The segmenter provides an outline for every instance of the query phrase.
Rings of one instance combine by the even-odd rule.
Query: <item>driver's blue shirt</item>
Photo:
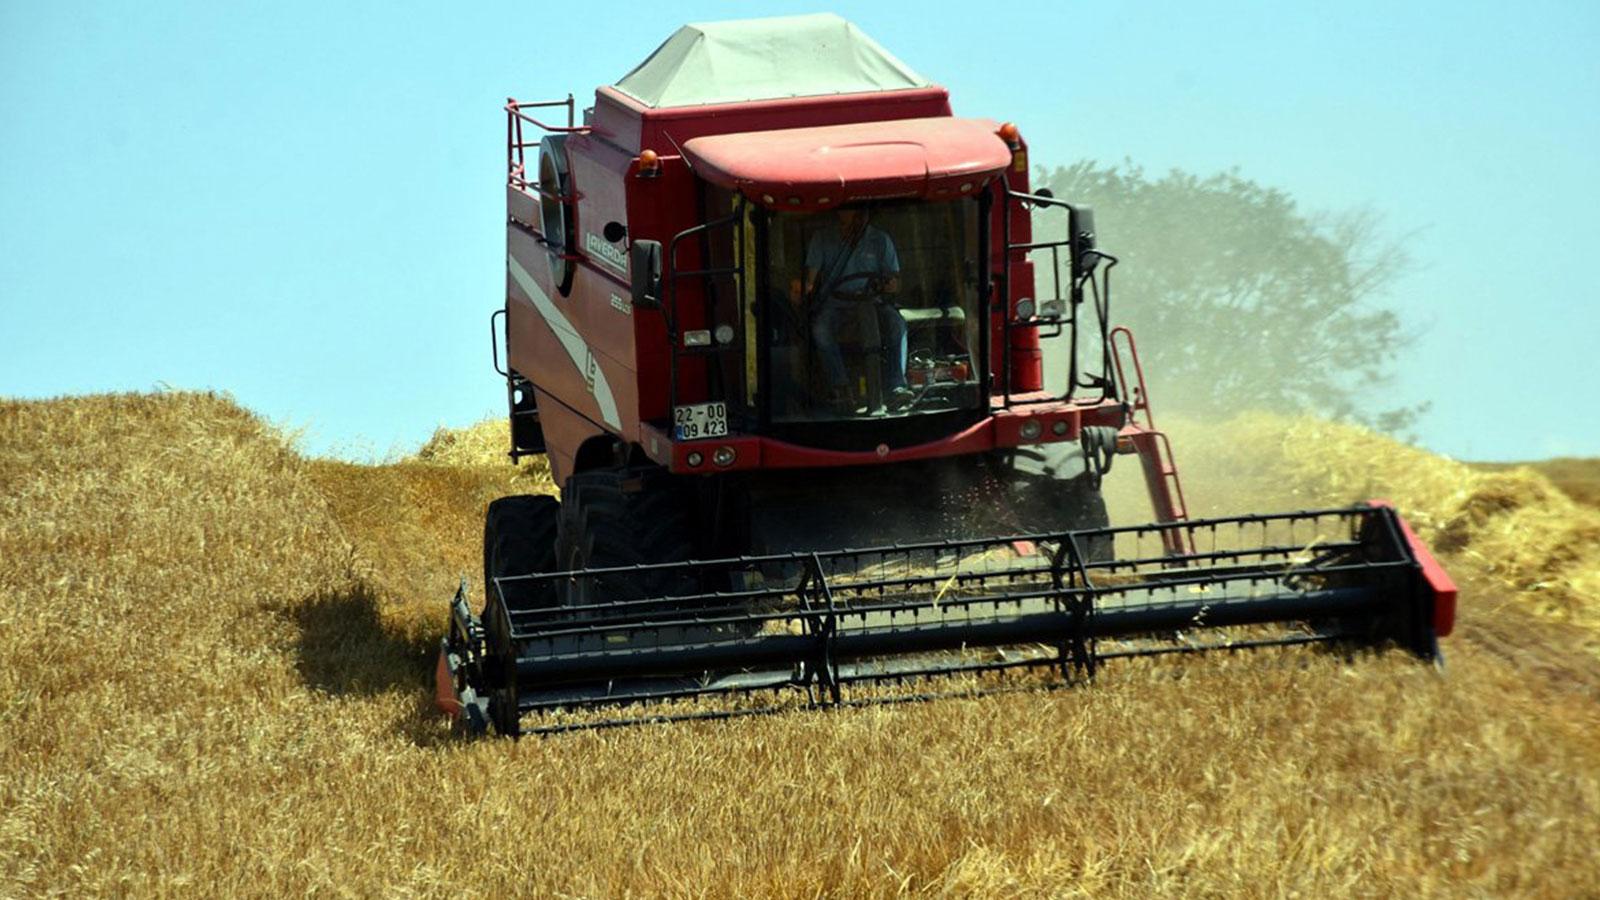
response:
[[[819,295],[827,302],[831,297],[832,290],[852,275],[869,274],[887,277],[900,273],[900,265],[894,243],[884,231],[868,224],[845,259],[845,254],[850,245],[837,226],[813,233],[806,244],[805,268],[818,272]],[[866,286],[863,279],[842,285],[849,292],[865,291]]]

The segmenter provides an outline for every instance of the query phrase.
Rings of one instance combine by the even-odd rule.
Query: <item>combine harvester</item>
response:
[[[936,675],[967,675],[966,691],[1076,681],[1114,657],[1315,642],[1395,643],[1431,660],[1453,621],[1456,589],[1394,510],[1381,503],[1316,511],[1191,520],[1166,436],[1155,429],[1131,333],[1109,325],[1112,254],[1098,248],[1091,210],[1029,186],[1028,149],[1016,125],[952,116],[948,96],[839,17],[823,15],[685,26],[617,84],[600,88],[578,123],[573,101],[508,102],[507,294],[490,327],[504,344],[513,458],[545,453],[562,497],[508,496],[489,505],[484,534],[485,607],[476,614],[462,586],[437,668],[439,704],[465,728],[505,734],[925,696],[894,685]],[[1118,454],[1138,455],[1155,512],[1153,525],[1110,528],[1099,480]],[[544,109],[565,107],[565,124],[546,124]],[[1049,680],[1005,675],[1012,669],[1044,670]]]

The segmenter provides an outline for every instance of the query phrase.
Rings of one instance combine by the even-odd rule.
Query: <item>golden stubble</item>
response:
[[[1433,540],[1446,539],[1468,584],[1445,675],[1397,654],[1267,653],[1109,666],[1092,688],[510,741],[455,739],[429,713],[428,688],[446,600],[460,575],[476,582],[483,505],[502,493],[552,490],[540,468],[500,463],[504,432],[491,425],[437,437],[418,457],[376,467],[302,458],[281,435],[223,397],[178,393],[0,403],[0,894],[738,896],[1530,895],[1579,896],[1600,883],[1600,668],[1594,657],[1593,557],[1562,543],[1594,522],[1529,472],[1481,474],[1359,431],[1302,420],[1249,419],[1227,435],[1178,434],[1197,511],[1228,501],[1283,508],[1386,491]],[[1214,473],[1203,460],[1221,444],[1232,457]],[[1113,495],[1125,487],[1130,467],[1112,474]]]

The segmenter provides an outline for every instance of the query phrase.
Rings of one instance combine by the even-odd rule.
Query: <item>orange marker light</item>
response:
[[[639,174],[643,176],[654,176],[660,174],[660,160],[658,155],[654,150],[646,149],[639,153]]]
[[[1010,146],[1014,148],[1018,145],[1020,137],[1020,131],[1014,123],[1008,122],[1001,125],[998,131],[998,135]]]

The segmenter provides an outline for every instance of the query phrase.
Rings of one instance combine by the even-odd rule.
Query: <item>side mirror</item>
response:
[[[1054,195],[1052,190],[1046,187],[1042,187],[1032,192],[1033,197],[1048,200],[1054,199]],[[1049,208],[1045,204],[1027,200],[1021,201],[1022,208],[1031,211]]]
[[[630,247],[630,267],[632,302],[635,307],[643,309],[659,309],[661,305],[662,246],[659,241],[647,240],[634,240]]]
[[[1092,272],[1099,261],[1099,254],[1095,252],[1096,245],[1094,212],[1092,208],[1087,206],[1074,206],[1069,209],[1069,228],[1072,252],[1072,267],[1075,276],[1082,276]]]

